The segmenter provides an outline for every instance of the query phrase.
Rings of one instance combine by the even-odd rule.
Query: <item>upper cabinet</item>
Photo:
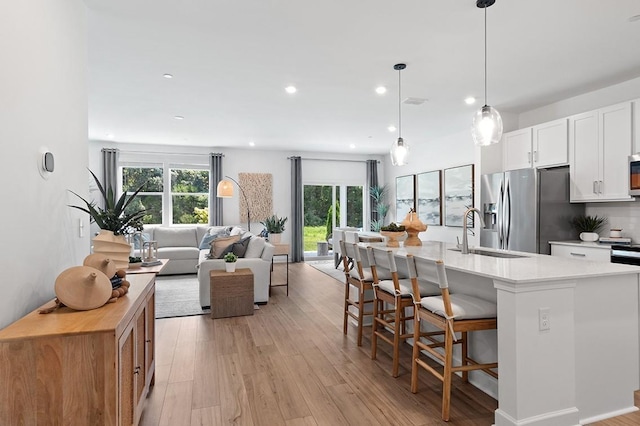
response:
[[[632,101],[633,119],[633,139],[634,137],[633,146],[633,153],[640,153],[640,99]]]
[[[569,156],[571,181],[570,196],[572,202],[601,201],[628,201],[634,199],[629,196],[628,179],[628,157],[632,152],[632,114],[631,101],[569,117]]]
[[[503,137],[503,148],[504,170],[513,170],[534,167],[538,168],[564,165],[568,164],[568,128],[567,119],[562,119],[507,133]]]

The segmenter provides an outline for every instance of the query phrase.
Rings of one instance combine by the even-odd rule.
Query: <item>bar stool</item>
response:
[[[449,421],[451,385],[452,376],[458,372],[462,372],[462,379],[467,383],[469,370],[481,370],[495,378],[499,375],[490,369],[497,369],[498,363],[479,363],[468,356],[468,332],[475,331],[497,329],[497,307],[494,303],[475,297],[463,294],[450,294],[445,266],[442,260],[433,261],[408,255],[406,259],[412,286],[415,296],[412,368],[411,389],[413,393],[417,392],[419,368],[424,368],[443,382],[442,397],[442,420]],[[422,297],[417,293],[419,280],[439,283],[441,296]],[[426,351],[444,364],[442,373],[420,358],[422,351]],[[453,365],[453,344],[461,344],[461,365]],[[421,331],[420,321],[424,321],[440,330],[434,333]],[[436,333],[443,335],[442,341],[435,338]],[[459,331],[461,338],[455,337]],[[443,347],[445,351],[435,350]]]

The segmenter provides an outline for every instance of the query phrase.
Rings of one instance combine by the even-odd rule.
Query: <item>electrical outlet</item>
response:
[[[539,308],[539,331],[549,331],[550,329],[550,308]]]

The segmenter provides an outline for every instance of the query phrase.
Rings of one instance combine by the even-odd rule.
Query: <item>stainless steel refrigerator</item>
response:
[[[523,169],[481,176],[481,207],[486,227],[481,229],[480,245],[486,247],[535,253],[550,254],[549,241],[576,239],[577,235],[570,222],[573,217],[585,213],[585,204],[569,202],[569,167],[559,167],[546,169]]]

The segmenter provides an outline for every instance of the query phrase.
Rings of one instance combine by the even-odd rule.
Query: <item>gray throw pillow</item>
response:
[[[232,244],[225,249],[219,257],[219,258],[223,258],[226,253],[233,252],[239,258],[244,258],[251,236],[248,236]]]

